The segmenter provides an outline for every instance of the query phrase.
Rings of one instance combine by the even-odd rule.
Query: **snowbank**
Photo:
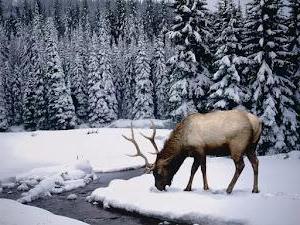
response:
[[[99,201],[103,202],[104,207],[110,207],[121,208],[133,212],[165,219],[182,221],[203,224],[234,224],[271,225],[293,225],[300,224],[300,177],[298,173],[300,170],[300,164],[299,157],[293,157],[299,153],[293,151],[288,159],[283,159],[280,157],[260,157],[259,187],[261,192],[258,194],[252,194],[253,173],[250,163],[246,160],[246,166],[231,195],[227,195],[225,191],[234,173],[234,165],[231,159],[225,158],[209,158],[207,164],[208,181],[210,187],[210,191],[203,191],[202,186],[202,178],[200,168],[196,175],[192,192],[185,192],[183,191],[188,181],[192,160],[187,159],[174,178],[172,186],[167,189],[167,192],[158,192],[154,186],[154,179],[151,174],[143,175],[126,181],[120,180],[115,180],[106,188],[100,188],[95,190],[89,198],[92,201]]]
[[[49,167],[34,169],[28,172],[16,176],[16,183],[18,186],[17,191],[23,191],[22,196],[18,201],[22,203],[27,203],[39,198],[47,196],[51,196],[51,194],[55,194],[60,193],[78,188],[83,187],[89,183],[96,178],[91,166],[88,161],[77,160],[73,165],[69,166],[57,166]]]
[[[120,119],[111,123],[108,127],[111,128],[130,128],[132,123],[134,128],[148,128],[152,126],[151,121],[153,122],[156,128],[161,129],[170,129],[174,127],[174,122],[173,122],[170,120],[161,120],[153,119],[150,121],[149,119],[133,120],[124,119]]]
[[[48,211],[38,208],[21,204],[15,201],[6,199],[0,199],[0,210],[1,214],[0,219],[0,225],[14,225],[18,224],[27,225],[80,225],[87,225],[86,223],[73,219],[61,216],[55,215]]]
[[[84,129],[61,131],[44,131],[30,132],[8,133],[0,133],[0,181],[7,177],[13,177],[20,173],[34,168],[43,167],[50,167],[46,170],[57,169],[56,165],[69,165],[77,158],[87,160],[88,159],[95,172],[102,172],[122,170],[139,167],[144,164],[143,160],[139,158],[131,158],[126,155],[135,153],[134,146],[123,138],[121,134],[130,135],[130,129],[117,129],[105,128],[91,129]],[[141,144],[141,148],[145,153],[149,152],[153,152],[153,148],[151,144],[138,134],[141,131],[146,134],[151,134],[150,129],[136,129],[136,135],[137,141]],[[163,130],[159,129],[157,132],[157,139],[158,145],[162,145],[165,137],[169,134],[169,130]],[[148,153],[148,156],[154,160],[154,156]],[[33,172],[38,174],[38,171]]]

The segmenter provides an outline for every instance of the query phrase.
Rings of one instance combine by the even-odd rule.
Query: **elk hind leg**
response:
[[[196,158],[194,158],[194,161],[191,169],[191,173],[188,184],[187,185],[185,189],[183,190],[186,191],[191,191],[192,189],[192,184],[194,177],[194,176],[200,165],[200,161]]]
[[[236,167],[235,173],[226,191],[229,195],[231,193],[240,175],[243,170],[245,165],[243,160],[243,156],[238,156],[240,157],[233,157],[233,158],[235,165],[235,169]]]
[[[205,190],[209,190],[207,179],[206,172],[206,158],[204,155],[201,159],[200,164],[201,162],[201,168],[203,179],[203,189]]]
[[[253,186],[252,193],[259,193],[258,186],[258,170],[259,160],[258,160],[255,152],[255,148],[254,147],[254,151],[249,151],[251,152],[247,153],[247,156],[252,166],[254,174],[254,181]]]

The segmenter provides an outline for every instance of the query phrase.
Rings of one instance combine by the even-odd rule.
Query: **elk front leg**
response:
[[[201,162],[200,160],[201,165],[201,169],[203,178],[203,189],[205,190],[209,190],[207,179],[206,172],[206,156],[202,156],[204,157],[201,157]]]
[[[200,165],[200,161],[198,159],[194,158],[194,161],[191,169],[191,173],[189,181],[185,189],[183,190],[186,191],[191,191],[192,187],[192,184],[194,176]]]
[[[242,155],[238,160],[233,159],[235,164],[236,170],[234,176],[231,181],[226,191],[229,195],[231,193],[233,189],[236,182],[244,168],[245,164],[244,163]]]

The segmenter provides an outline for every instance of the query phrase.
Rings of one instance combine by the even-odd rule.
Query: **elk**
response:
[[[191,191],[194,176],[200,165],[202,173],[204,190],[209,190],[206,174],[206,155],[221,156],[231,156],[235,166],[235,172],[231,181],[226,190],[229,195],[232,191],[245,165],[242,157],[247,156],[252,166],[254,174],[254,180],[252,193],[258,193],[258,168],[259,162],[256,155],[256,147],[259,141],[262,129],[262,124],[260,119],[251,113],[239,110],[229,110],[227,111],[219,111],[203,114],[197,113],[189,115],[178,124],[164,144],[163,149],[159,152],[156,143],[154,147],[157,153],[155,164],[150,164],[145,156],[140,150],[137,143],[134,138],[134,133],[131,125],[132,138],[124,137],[135,145],[137,152],[136,156],[140,156],[145,159],[147,172],[152,171],[155,179],[155,185],[158,190],[163,191],[167,185],[171,185],[173,177],[177,172],[184,161],[188,157],[193,157],[194,159],[188,184],[184,190]],[[152,122],[153,133],[151,137],[144,136],[154,144],[156,129]]]

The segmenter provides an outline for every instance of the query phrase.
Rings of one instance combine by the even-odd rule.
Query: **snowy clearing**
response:
[[[200,168],[196,175],[192,192],[185,192],[183,191],[188,181],[192,160],[190,159],[186,160],[174,178],[172,186],[167,189],[167,192],[159,192],[154,186],[154,177],[150,174],[146,174],[126,181],[120,180],[115,180],[106,188],[100,188],[95,190],[89,198],[92,201],[99,201],[103,202],[104,207],[111,207],[124,209],[133,212],[165,219],[182,221],[203,224],[234,224],[269,225],[293,225],[300,224],[300,178],[296,171],[300,171],[300,152],[292,152],[288,158],[284,155],[260,157],[259,188],[261,192],[258,194],[251,194],[253,178],[253,173],[250,163],[246,160],[246,166],[231,195],[227,195],[225,191],[234,173],[234,165],[231,159],[227,158],[208,158],[207,167],[208,182],[210,187],[210,191],[203,191],[202,186],[202,178]]]
[[[130,129],[104,129],[86,129],[63,131],[40,131],[34,132],[0,133],[0,149],[1,153],[0,174],[0,189],[4,188],[8,189],[17,186],[17,190],[23,193],[19,201],[23,203],[27,203],[39,198],[75,189],[86,185],[95,178],[94,172],[112,171],[123,170],[130,168],[140,167],[144,164],[143,160],[137,157],[133,158],[126,155],[129,154],[134,154],[135,150],[131,143],[122,138],[122,134],[129,135]],[[137,139],[140,143],[145,154],[154,151],[152,145],[137,133],[141,131],[146,134],[152,133],[150,130],[142,130],[136,129],[136,135]],[[161,145],[169,130],[158,130],[157,143]],[[154,159],[154,155],[148,154],[148,157]]]
[[[0,213],[1,211],[0,224],[3,225],[47,225],[87,225],[86,223],[73,219],[61,216],[55,215],[48,211],[35,207],[24,205],[12,200],[4,199],[0,199]]]
[[[19,174],[34,168],[43,167],[72,164],[77,158],[89,161],[95,172],[103,172],[123,170],[142,166],[145,162],[136,156],[136,158],[128,157],[127,154],[134,154],[135,150],[132,144],[122,138],[122,134],[129,135],[131,129],[122,129],[102,128],[96,129],[91,128],[89,129],[84,129],[61,131],[42,131],[30,132],[8,133],[0,133],[0,152],[1,156],[0,171],[0,180],[7,177],[13,177]],[[151,134],[151,130],[147,129],[136,129],[136,137],[142,148],[145,154],[154,151],[151,143],[144,139],[139,133]],[[170,131],[168,130],[157,130],[156,140],[158,145],[162,145],[163,141]],[[149,159],[155,156],[148,154]]]

